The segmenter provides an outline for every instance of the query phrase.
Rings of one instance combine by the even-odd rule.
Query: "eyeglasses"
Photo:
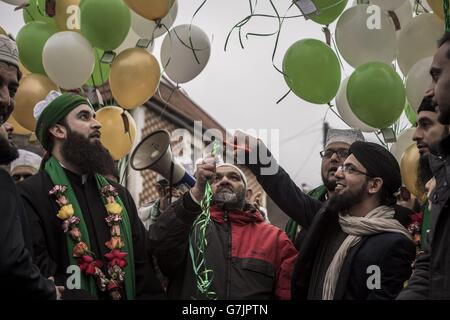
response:
[[[373,178],[373,176],[365,172],[361,171],[357,169],[352,165],[348,165],[348,164],[346,165],[342,165],[337,168],[337,170],[342,170],[344,174],[356,174],[358,173],[364,175],[368,177]]]
[[[320,152],[320,155],[322,158],[329,159],[333,156],[334,153],[336,153],[339,159],[346,159],[349,155],[349,150],[347,149],[342,148],[340,149],[327,149]]]

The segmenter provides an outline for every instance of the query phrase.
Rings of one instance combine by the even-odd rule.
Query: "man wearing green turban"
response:
[[[154,272],[145,239],[145,229],[138,216],[135,204],[129,192],[119,184],[104,178],[115,174],[115,164],[107,149],[100,142],[100,124],[95,118],[95,110],[85,98],[74,94],[51,91],[44,100],[36,104],[34,114],[37,121],[36,130],[37,137],[47,152],[47,156],[38,174],[20,183],[19,188],[27,211],[31,221],[35,260],[44,275],[54,277],[57,284],[67,285],[63,296],[67,299],[85,298],[110,299],[116,300],[142,298],[163,298],[163,292]]]

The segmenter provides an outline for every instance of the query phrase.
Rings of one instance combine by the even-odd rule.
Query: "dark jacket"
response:
[[[413,242],[404,236],[396,233],[384,233],[362,238],[360,242],[350,250],[345,260],[339,277],[334,299],[394,299],[403,287],[404,282],[408,279],[411,273],[411,265],[415,256],[415,248]],[[307,299],[313,266],[319,246],[332,229],[339,228],[337,215],[328,213],[321,202],[303,193],[280,166],[276,175],[260,175],[260,164],[248,165],[270,198],[288,215],[302,226],[308,232],[302,243],[292,277],[292,299]],[[379,266],[381,271],[381,289],[368,290],[367,281],[372,274],[368,272],[368,267],[373,265]],[[273,157],[271,161],[276,161]]]
[[[56,299],[56,293],[54,284],[49,280],[41,276],[39,269],[32,261],[32,256],[29,249],[26,244],[32,242],[24,240],[29,236],[28,232],[29,230],[27,221],[23,206],[15,185],[8,173],[0,168],[0,202],[1,206],[0,213],[0,285],[1,289],[0,298],[15,299]]]
[[[206,267],[213,271],[211,290],[216,293],[217,299],[290,299],[290,278],[297,252],[292,243],[282,230],[264,222],[262,215],[254,208],[244,211],[223,212],[217,208],[211,208],[211,220],[206,232],[207,245],[206,250]],[[170,299],[206,299],[198,293],[196,286],[196,280],[189,251],[189,235],[194,221],[201,212],[200,208],[187,192],[183,197],[174,203],[161,215],[156,223],[150,226],[149,232],[150,240],[162,272],[169,278],[168,295]]]
[[[416,263],[414,273],[407,286],[399,296],[399,299],[450,299],[450,210],[449,206],[450,192],[450,138],[446,138],[441,142],[436,155],[430,155],[430,164],[433,174],[436,179],[436,186],[429,199],[432,205],[431,216],[430,231],[428,235],[428,246],[425,250],[424,254],[419,257]]]
[[[41,171],[34,176],[25,180],[19,184],[19,189],[31,226],[33,242],[34,259],[44,276],[54,276],[57,285],[65,285],[68,276],[67,269],[70,263],[67,248],[67,235],[62,231],[61,220],[57,218],[58,206],[48,192],[54,185],[46,171]],[[139,218],[133,199],[127,190],[119,184],[110,181],[111,185],[116,188],[129,216],[133,242],[136,294],[136,299],[160,299],[164,297],[162,288],[154,273],[151,257],[147,245],[145,228]],[[104,260],[104,254],[110,251],[104,244],[111,238],[109,229],[104,219],[108,215],[105,208],[93,176],[89,176],[84,184],[81,177],[66,171],[67,175],[72,177],[73,189],[77,188],[88,198],[88,202],[79,200],[88,230],[91,246],[90,250],[100,259]],[[70,290],[66,289],[64,293],[64,299],[89,299],[93,297],[83,290]],[[99,292],[99,299],[107,298],[106,294]]]

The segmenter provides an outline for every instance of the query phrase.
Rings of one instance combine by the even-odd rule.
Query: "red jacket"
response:
[[[225,212],[216,208],[211,208],[211,220],[206,233],[207,244],[205,264],[207,268],[213,270],[213,278],[211,290],[215,292],[218,299],[290,299],[290,280],[293,266],[297,256],[297,250],[284,232],[280,229],[265,222],[260,212],[253,208],[245,211]],[[149,232],[155,256],[161,269],[169,278],[168,294],[170,298],[181,299],[204,299],[198,292],[189,251],[189,236],[192,225],[201,210],[187,194],[162,214],[157,223],[151,226]]]

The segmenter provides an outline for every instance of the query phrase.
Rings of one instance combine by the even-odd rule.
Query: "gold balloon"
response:
[[[79,9],[80,0],[57,0],[55,8],[55,14],[54,18],[58,27],[62,31],[73,31],[80,32],[80,7]]]
[[[150,20],[155,20],[163,18],[167,15],[175,0],[124,0],[128,7],[138,14]]]
[[[0,29],[0,34],[7,35],[7,33],[1,26]]]
[[[120,160],[130,152],[133,146],[136,136],[137,129],[135,121],[129,113],[121,108],[116,106],[106,106],[97,111],[96,116],[97,121],[101,122],[102,128],[100,129],[101,135],[101,142],[110,152],[114,160]]]
[[[30,135],[32,132],[23,127],[16,121],[12,115],[11,115],[6,122],[7,122],[12,125],[14,129],[13,133],[15,134],[22,135]]]
[[[28,76],[28,75],[32,74],[19,60],[19,70],[21,71],[22,75],[22,77]]]
[[[33,115],[33,111],[36,103],[44,99],[51,90],[58,90],[58,88],[50,79],[43,75],[37,74],[31,74],[21,79],[15,98],[15,107],[12,115],[21,126],[31,131],[35,130],[36,122]]]
[[[417,189],[418,169],[420,155],[416,144],[413,144],[406,149],[401,159],[400,166],[402,179],[407,189],[419,199],[423,199],[424,194]]]
[[[444,13],[443,4],[443,0],[427,0],[427,1],[429,5],[432,9],[434,13],[442,19],[444,19]]]
[[[144,49],[138,48],[130,48],[119,54],[114,60],[111,67],[109,79],[111,91],[114,97],[120,106],[126,109],[132,109],[141,105],[151,98],[155,93],[158,87],[161,74],[159,64],[155,57]]]

